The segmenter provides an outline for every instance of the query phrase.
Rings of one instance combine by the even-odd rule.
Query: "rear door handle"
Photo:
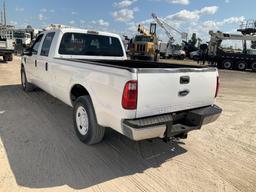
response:
[[[48,63],[46,61],[45,66],[45,71],[48,71]]]

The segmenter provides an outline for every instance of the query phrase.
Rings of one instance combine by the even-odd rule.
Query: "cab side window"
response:
[[[50,32],[52,33],[48,33],[45,38],[42,46],[41,53],[40,55],[42,56],[46,56],[46,58],[49,54],[50,49],[55,33],[56,32]]]
[[[38,36],[38,37],[35,41],[32,47],[32,53],[33,55],[37,55],[40,44],[43,37],[43,35],[42,35]]]

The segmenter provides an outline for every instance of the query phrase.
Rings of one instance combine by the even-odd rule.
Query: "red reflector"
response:
[[[220,86],[220,80],[218,76],[217,78],[216,86],[215,99],[217,97],[219,92]]]
[[[137,107],[137,101],[138,89],[138,85],[137,80],[132,80],[127,82],[124,88],[122,99],[122,106],[124,109],[131,110],[135,110]]]

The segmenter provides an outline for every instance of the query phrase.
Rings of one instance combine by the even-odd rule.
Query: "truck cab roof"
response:
[[[100,31],[92,30],[88,29],[72,28],[64,27],[66,28],[53,29],[47,30],[43,32],[42,31],[42,35],[44,33],[54,32],[69,33],[79,33],[90,34],[94,34],[106,36],[119,38],[120,36],[117,34],[108,32]]]
[[[46,36],[47,34],[54,33],[54,38],[52,42],[50,50],[49,57],[55,58],[76,59],[101,60],[126,60],[127,58],[124,46],[121,37],[117,34],[107,32],[90,30],[86,29],[82,29],[67,27],[62,27],[64,28],[50,29],[45,31],[40,34]]]

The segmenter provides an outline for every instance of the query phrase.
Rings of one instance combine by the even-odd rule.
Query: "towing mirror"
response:
[[[31,56],[32,56],[32,52],[31,49],[26,49],[22,54],[22,55]]]

